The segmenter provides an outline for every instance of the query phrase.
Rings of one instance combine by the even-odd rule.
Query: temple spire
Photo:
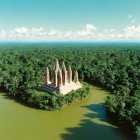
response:
[[[76,69],[75,76],[77,85],[78,83],[79,85],[78,73]]]
[[[55,69],[57,72],[59,68],[59,64],[58,59],[56,59]]]
[[[63,60],[62,67],[62,82],[64,86],[65,86],[68,80],[67,79],[67,72],[66,67],[64,62]]]
[[[46,69],[46,84],[49,84],[50,80],[50,75],[48,67]]]
[[[71,66],[69,64],[68,71],[68,82],[71,83],[72,81],[72,73]]]
[[[59,64],[58,60],[56,58],[56,62],[54,67],[53,70],[54,76],[53,74],[54,79],[53,77],[54,81],[55,86],[58,86],[58,76]]]
[[[62,69],[66,69],[66,67],[64,61],[63,61],[62,65]]]
[[[56,71],[54,71],[54,83],[57,88],[58,84],[57,86],[58,83],[58,75],[57,77],[58,72]]]
[[[58,71],[58,87],[61,87],[62,85],[62,73],[60,68]]]

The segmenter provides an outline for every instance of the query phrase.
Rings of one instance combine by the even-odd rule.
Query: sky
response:
[[[27,42],[36,42],[64,41],[121,41],[140,42],[140,0],[0,0],[0,42],[18,41]]]

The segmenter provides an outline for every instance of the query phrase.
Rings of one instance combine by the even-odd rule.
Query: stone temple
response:
[[[73,82],[72,77],[73,77],[72,74],[72,70],[70,64],[67,70],[64,61],[61,68],[58,61],[56,58],[56,62],[54,66],[52,71],[49,71],[49,70],[47,66],[45,77],[45,88],[48,93],[50,93],[55,92],[60,93],[64,95],[68,93],[73,90],[75,90],[81,88],[82,88],[82,84],[80,84],[78,77],[78,73],[76,70],[75,74],[75,78],[74,76],[75,82]]]

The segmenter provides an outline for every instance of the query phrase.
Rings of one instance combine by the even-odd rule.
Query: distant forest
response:
[[[100,44],[96,43],[92,44],[88,43],[79,44],[73,43],[51,44],[38,44],[40,43],[32,44],[11,44],[0,44],[0,89],[18,98],[23,98],[27,92],[29,90],[38,85],[44,84],[44,78],[46,67],[47,65],[51,70],[57,57],[61,65],[64,60],[66,65],[66,66],[71,65],[73,71],[77,70],[79,73],[79,80],[89,82],[94,84],[98,84],[111,90],[114,95],[106,99],[105,106],[110,115],[120,122],[121,125],[125,126],[126,129],[130,128],[132,133],[138,138],[140,135],[140,44],[127,44],[123,43],[113,44],[110,43],[106,44]]]

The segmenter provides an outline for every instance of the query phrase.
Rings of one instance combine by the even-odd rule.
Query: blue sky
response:
[[[140,0],[0,0],[0,41],[140,41]]]

